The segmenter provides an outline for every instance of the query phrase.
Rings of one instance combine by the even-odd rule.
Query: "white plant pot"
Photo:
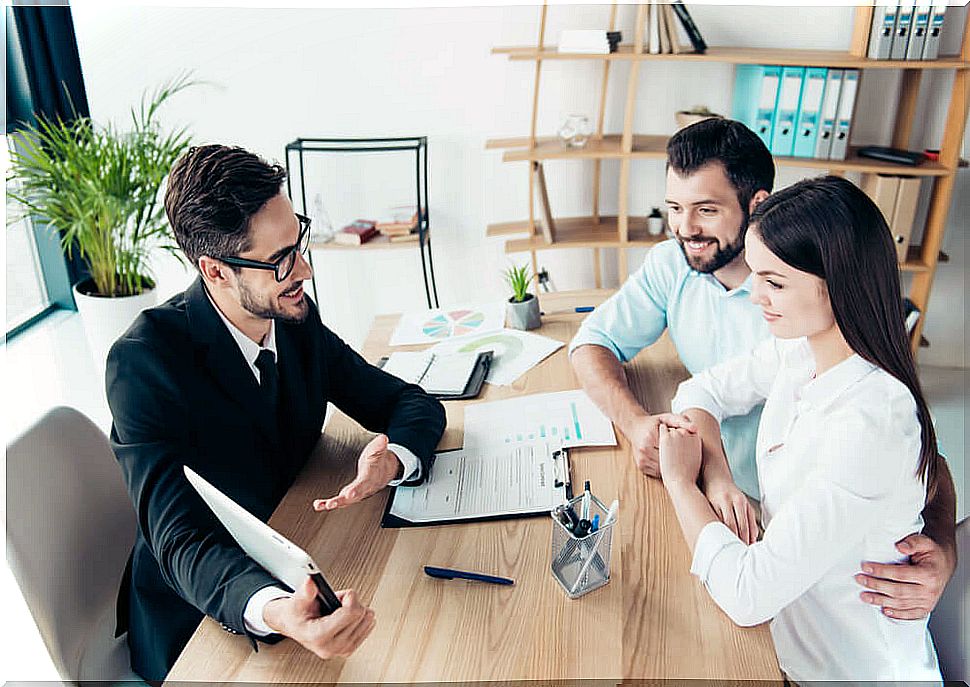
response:
[[[105,297],[87,295],[79,291],[77,284],[73,290],[76,304],[81,318],[92,354],[96,362],[103,366],[111,346],[128,328],[140,312],[155,305],[157,293],[153,288],[135,296],[109,298]]]

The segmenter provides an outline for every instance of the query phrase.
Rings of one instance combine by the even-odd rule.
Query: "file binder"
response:
[[[946,11],[946,5],[945,1],[936,0],[932,6],[927,34],[925,40],[922,60],[930,60],[937,59],[939,52],[939,44]]]
[[[733,117],[747,125],[764,143],[770,150],[772,139],[772,129],[782,70],[780,66],[741,65],[737,66],[733,112]]]
[[[757,132],[758,120],[757,116],[760,99],[760,93],[765,67],[758,65],[736,65],[735,82],[731,114],[732,118],[742,123],[752,131]]]
[[[820,114],[828,70],[827,68],[806,68],[804,83],[802,88],[801,103],[794,134],[794,146],[792,154],[795,157],[805,157],[810,158],[815,156]]]
[[[829,69],[828,71],[821,109],[819,126],[814,157],[820,159],[828,159],[831,151],[831,146],[835,133],[839,99],[844,70],[840,69]]]
[[[853,69],[846,69],[844,73],[839,101],[837,117],[829,159],[844,160],[847,156],[850,133],[853,117],[859,77],[859,70]]]
[[[777,100],[772,136],[771,153],[777,156],[791,156],[793,151],[796,120],[799,110],[800,101],[805,72],[805,67],[784,67],[782,72],[781,83]]]
[[[862,177],[860,187],[873,201],[882,213],[887,225],[891,226],[899,185],[900,177],[880,174],[864,173]]]
[[[906,60],[921,60],[923,55],[926,37],[928,32],[932,7],[930,0],[917,0],[915,7],[912,27],[910,33],[910,37],[906,55]]]
[[[868,58],[873,59],[889,59],[894,35],[898,8],[894,5],[877,5],[874,10],[868,50]]]
[[[896,249],[898,261],[902,263],[906,261],[909,245],[917,210],[921,185],[921,177],[900,177],[890,228]]]
[[[914,6],[913,2],[908,3],[904,0],[898,9],[896,25],[891,51],[890,59],[897,60],[906,59],[911,27],[913,22]]]

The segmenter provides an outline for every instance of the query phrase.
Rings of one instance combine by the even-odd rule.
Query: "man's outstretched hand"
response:
[[[326,499],[318,499],[313,502],[313,508],[317,511],[328,511],[344,507],[358,502],[376,493],[388,485],[393,480],[398,478],[403,470],[402,463],[394,453],[388,450],[388,436],[379,433],[364,447],[358,460],[357,474],[354,480],[342,488],[336,496]]]

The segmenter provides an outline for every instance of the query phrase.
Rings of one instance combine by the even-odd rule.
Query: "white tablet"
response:
[[[235,502],[188,467],[184,466],[185,475],[191,484],[244,551],[261,566],[293,591],[303,585],[305,577],[309,576],[316,584],[323,614],[328,615],[342,606],[313,560],[304,550],[288,540]]]

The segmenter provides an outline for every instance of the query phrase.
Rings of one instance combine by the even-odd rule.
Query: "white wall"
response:
[[[432,225],[439,291],[443,304],[502,297],[503,239],[484,239],[485,224],[527,217],[527,166],[500,162],[500,152],[483,150],[486,138],[527,134],[530,118],[533,65],[488,54],[492,45],[525,45],[536,39],[539,11],[532,6],[429,9],[306,9],[94,7],[75,1],[73,13],[93,117],[120,121],[142,92],[187,69],[211,84],[183,93],[164,112],[165,122],[189,125],[197,141],[234,143],[281,161],[285,144],[298,136],[428,135],[430,140]],[[417,253],[404,250],[361,253],[319,252],[314,254],[324,318],[350,341],[358,345],[374,314],[423,307]],[[851,33],[851,7],[754,7],[691,4],[691,12],[710,45],[846,49]],[[730,64],[644,63],[635,126],[641,132],[672,133],[673,111],[699,104],[729,114],[733,74]],[[957,179],[956,202],[944,247],[954,260],[940,267],[925,334],[934,345],[922,354],[924,364],[967,366],[965,336],[964,290],[967,173]],[[596,62],[549,62],[543,68],[539,132],[553,134],[565,113],[580,112],[595,117],[601,69]],[[871,71],[863,81],[853,142],[888,144],[898,72]],[[572,161],[547,165],[553,208],[561,216],[590,212],[592,164]],[[913,148],[938,147],[950,74],[928,75],[919,118],[928,124],[914,135]],[[550,251],[539,256],[561,290],[593,286],[591,252]],[[641,212],[663,200],[663,165],[646,160],[633,165],[631,210]],[[553,43],[560,29],[606,26],[608,6],[551,7],[547,35]],[[606,119],[607,130],[621,131],[628,64],[618,63],[611,72]],[[163,296],[179,291],[190,277],[182,269],[166,263],[159,268]],[[615,210],[619,165],[604,162],[604,211]],[[617,284],[614,251],[603,251],[606,285]],[[634,7],[620,7],[619,27],[631,38]],[[788,168],[779,173],[779,187],[811,172]],[[961,26],[966,9],[958,8],[951,25]],[[344,194],[337,182],[322,188],[325,193]],[[387,185],[376,166],[371,183]],[[631,268],[642,258],[642,252],[630,251]],[[958,45],[959,35],[943,36],[948,46]],[[396,190],[385,204],[400,203]]]

